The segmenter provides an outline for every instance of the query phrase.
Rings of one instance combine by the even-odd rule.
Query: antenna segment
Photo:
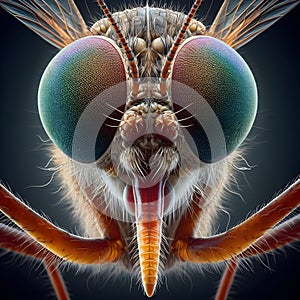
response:
[[[125,53],[129,62],[132,76],[133,80],[133,89],[132,94],[135,95],[138,93],[139,83],[139,75],[137,66],[134,57],[134,55],[126,40],[119,27],[111,13],[107,7],[104,1],[100,0],[98,0],[98,3],[104,13],[110,22],[114,29],[125,51]]]
[[[191,21],[195,15],[202,2],[202,0],[196,0],[193,5],[189,13],[185,23],[183,25],[174,43],[167,56],[167,58],[162,70],[161,75],[160,83],[160,87],[162,95],[166,95],[167,91],[166,84],[166,80],[168,77],[170,67],[175,56],[183,39],[184,35],[186,32]]]

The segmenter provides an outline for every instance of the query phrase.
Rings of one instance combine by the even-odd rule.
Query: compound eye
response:
[[[114,43],[109,39],[97,36],[92,36],[77,40],[63,49],[54,57],[45,70],[40,83],[38,97],[38,104],[40,116],[44,127],[48,135],[58,148],[71,158],[82,163],[90,163],[99,159],[109,147],[115,134],[119,123],[113,120],[120,119],[123,115],[119,112],[124,110],[127,93],[126,86],[126,75],[124,63],[120,51]]]
[[[194,145],[190,147],[203,163],[211,163],[223,159],[235,150],[242,142],[250,131],[254,121],[257,109],[257,89],[253,74],[244,60],[236,51],[218,39],[206,36],[187,39],[182,45],[175,58],[172,70],[172,98],[175,112],[180,110],[177,116],[178,119],[186,120],[184,125],[191,136]],[[190,143],[191,138],[186,141]]]

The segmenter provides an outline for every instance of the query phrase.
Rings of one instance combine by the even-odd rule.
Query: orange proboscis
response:
[[[159,267],[160,257],[161,233],[161,220],[154,220],[152,221],[142,221],[137,223],[137,237],[139,253],[140,265],[142,278],[142,282],[147,296],[150,297],[153,295],[157,284]]]

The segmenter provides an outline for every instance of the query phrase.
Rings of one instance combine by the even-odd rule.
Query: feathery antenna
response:
[[[168,78],[169,70],[176,53],[177,52],[190,23],[201,4],[203,0],[196,0],[191,8],[185,23],[183,25],[174,43],[167,56],[167,58],[161,73],[160,84],[161,93],[164,95],[166,94],[166,79]]]
[[[118,36],[119,40],[121,43],[125,51],[125,53],[129,62],[131,70],[133,81],[133,87],[132,94],[135,95],[138,93],[139,83],[138,78],[139,80],[139,76],[138,69],[136,63],[134,59],[134,55],[126,40],[119,27],[111,13],[107,7],[104,1],[98,0],[98,3],[101,8],[113,27]]]

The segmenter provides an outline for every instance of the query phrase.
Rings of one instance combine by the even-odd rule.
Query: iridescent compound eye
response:
[[[116,124],[109,115],[119,119],[123,116],[115,116],[117,111],[111,108],[125,109],[120,105],[126,102],[126,77],[124,64],[119,49],[108,39],[101,37],[87,37],[78,40],[64,48],[54,57],[45,70],[40,83],[38,99],[39,112],[44,127],[48,135],[60,150],[70,157],[80,162],[87,163],[93,162],[100,158],[108,148],[116,132]]]
[[[187,128],[187,132],[191,135],[195,146],[191,148],[202,162],[209,163],[221,160],[234,151],[243,141],[251,129],[257,111],[257,90],[255,81],[251,71],[246,63],[238,53],[226,44],[212,37],[204,36],[189,39],[183,43],[175,58],[172,73],[172,98],[175,112],[193,103],[193,110],[183,109],[178,113],[177,118],[185,120],[184,124]]]

